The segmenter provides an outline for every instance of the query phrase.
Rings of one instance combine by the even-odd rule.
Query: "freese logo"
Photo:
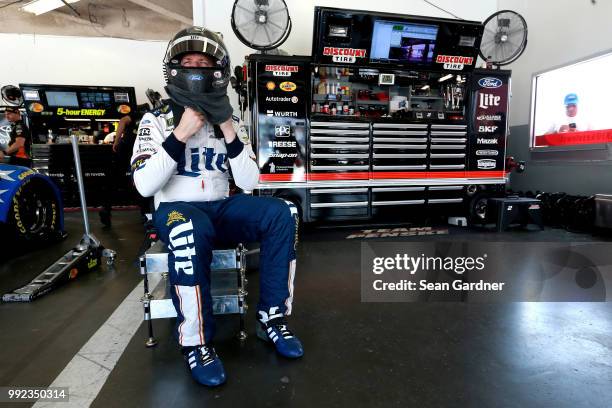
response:
[[[486,77],[479,80],[478,83],[480,87],[489,89],[493,89],[501,87],[503,83],[500,79],[492,77]]]

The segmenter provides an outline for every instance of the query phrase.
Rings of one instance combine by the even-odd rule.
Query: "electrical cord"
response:
[[[462,18],[439,6],[428,0],[422,0],[426,3],[448,14],[452,16],[457,19],[462,20],[466,20]]]

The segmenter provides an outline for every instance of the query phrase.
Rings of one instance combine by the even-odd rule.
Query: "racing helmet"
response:
[[[164,60],[164,75],[167,83],[174,85],[182,90],[196,94],[206,93],[218,88],[222,88],[228,85],[231,75],[231,66],[228,52],[220,34],[211,31],[203,27],[191,26],[178,32],[168,44]],[[183,56],[189,53],[201,53],[213,59],[214,67],[182,67],[180,63]]]

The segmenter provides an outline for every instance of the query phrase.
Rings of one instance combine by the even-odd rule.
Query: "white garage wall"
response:
[[[512,126],[528,124],[529,120],[531,78],[533,73],[570,62],[602,51],[612,49],[612,25],[609,20],[612,15],[612,1],[598,0],[594,6],[590,0],[498,0],[498,8],[514,10],[525,18],[528,26],[528,46],[522,56],[514,63],[507,67],[512,70],[512,87],[513,93],[510,122]]]
[[[159,90],[164,82],[161,67],[161,59],[166,46],[166,42],[156,41],[140,41],[109,38],[95,38],[16,34],[0,34],[0,42],[2,49],[2,58],[0,58],[0,85],[24,83],[37,83],[83,85],[134,86],[136,90],[138,103],[147,102],[145,91],[149,87]]]
[[[14,34],[0,34],[3,56],[0,60],[0,85],[24,82],[30,83],[135,86],[139,103],[147,101],[144,92],[149,87],[161,92],[164,84],[161,69],[161,61],[166,43],[156,41],[140,41],[109,38],[93,38]],[[293,23],[292,33],[282,48],[290,54],[309,55],[311,48],[314,5],[319,5],[343,8],[349,8],[441,17],[451,17],[445,13],[421,0],[368,0],[332,1],[286,0]],[[206,0],[206,25],[213,30],[222,32],[230,52],[233,65],[241,64],[245,56],[253,51],[238,41],[230,27],[230,18],[233,0]],[[475,0],[460,2],[449,0],[434,0],[436,4],[463,18],[482,21],[496,10],[496,0]],[[233,93],[230,97],[233,104],[238,105]]]
[[[324,0],[285,0],[288,6],[293,26],[291,35],[281,48],[291,54],[300,55],[310,55],[312,43],[312,36],[315,6],[322,6],[396,13],[451,18],[453,17],[421,0],[346,0],[342,1]],[[234,65],[242,62],[244,56],[253,51],[241,43],[234,34],[229,23],[231,16],[233,1],[227,0],[206,0],[206,10],[205,21],[207,26],[212,29],[223,33],[226,44],[230,50],[232,60]],[[432,2],[458,16],[464,19],[482,21],[497,9],[496,0],[472,0],[468,1],[434,0]]]

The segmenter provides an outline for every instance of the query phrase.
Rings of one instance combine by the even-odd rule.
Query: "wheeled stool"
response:
[[[211,292],[214,315],[238,314],[240,323],[238,336],[239,340],[245,340],[247,336],[245,329],[244,317],[248,308],[246,301],[247,292],[246,265],[246,249],[240,243],[235,249],[221,249],[213,250],[211,266]],[[158,240],[153,243],[140,258],[140,271],[144,279],[144,295],[142,299],[144,310],[144,318],[148,325],[148,338],[144,344],[148,347],[153,347],[157,345],[157,341],[154,336],[152,319],[175,318],[177,315],[171,299],[168,266],[168,251],[164,243]],[[161,278],[153,290],[149,288],[149,274],[161,274]]]

